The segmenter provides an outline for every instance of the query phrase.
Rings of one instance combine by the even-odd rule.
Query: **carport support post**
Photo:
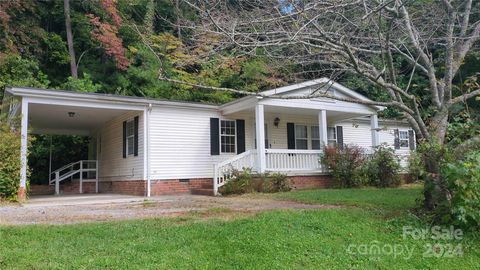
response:
[[[258,172],[260,173],[264,173],[266,169],[265,143],[264,114],[264,105],[262,104],[257,104],[255,108],[256,122],[256,140],[257,148],[258,154],[257,152],[258,164]]]
[[[319,127],[319,133],[321,145],[321,147],[328,145],[327,126],[327,121],[326,110],[320,110],[318,115]]]
[[[21,146],[20,157],[21,163],[20,180],[20,184],[18,192],[18,200],[23,202],[26,198],[26,191],[27,169],[27,162],[28,140],[28,106],[29,106],[27,98],[23,97],[21,107]]]
[[[370,116],[371,124],[372,145],[372,147],[375,147],[379,145],[379,141],[378,126],[378,117],[376,114]]]

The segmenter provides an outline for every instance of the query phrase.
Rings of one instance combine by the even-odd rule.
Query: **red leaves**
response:
[[[116,7],[116,1],[114,0],[101,0],[100,2],[102,6],[110,16],[114,23],[117,28],[118,28],[121,26],[122,20],[118,13],[118,11]]]
[[[92,14],[86,14],[90,22],[94,27],[94,28],[91,32],[92,37],[100,42],[104,48],[106,53],[110,56],[114,58],[116,63],[117,68],[121,70],[126,70],[130,63],[128,59],[125,55],[125,50],[122,39],[118,35],[118,30],[121,25],[122,20],[117,11],[115,4],[116,0],[102,0],[100,2],[102,6],[110,16],[114,24],[114,26],[106,22],[102,22],[99,17]]]

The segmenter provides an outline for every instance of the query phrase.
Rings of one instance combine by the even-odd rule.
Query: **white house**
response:
[[[198,193],[213,193],[228,180],[231,169],[251,168],[257,172],[283,172],[290,176],[298,188],[328,186],[328,177],[318,161],[322,144],[355,144],[368,149],[384,142],[395,148],[398,155],[405,156],[415,147],[414,134],[407,123],[401,121],[377,120],[377,112],[384,108],[324,98],[300,99],[294,97],[307,95],[319,89],[337,97],[353,99],[368,100],[367,98],[339,84],[324,78],[262,92],[262,97],[248,96],[220,106],[195,103],[148,99],[133,97],[16,87],[7,88],[3,102],[12,102],[8,112],[10,117],[21,116],[22,156],[21,192],[25,190],[26,183],[27,141],[28,134],[58,134],[91,136],[92,140],[88,161],[76,161],[52,172],[50,182],[55,193],[80,192],[108,192],[125,193],[149,196],[159,194],[189,192]],[[68,182],[64,179],[77,179]],[[279,96],[292,98],[275,98]]]

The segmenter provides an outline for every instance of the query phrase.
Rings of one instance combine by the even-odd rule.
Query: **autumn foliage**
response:
[[[87,14],[90,22],[94,28],[91,32],[92,37],[100,42],[104,48],[107,54],[115,59],[116,64],[117,68],[122,70],[126,70],[130,63],[128,59],[125,55],[126,50],[123,46],[123,41],[118,35],[118,30],[121,25],[122,21],[121,17],[120,17],[116,8],[114,0],[103,0],[99,2],[108,14],[113,22],[113,25],[107,22],[103,21],[99,17],[92,14]]]

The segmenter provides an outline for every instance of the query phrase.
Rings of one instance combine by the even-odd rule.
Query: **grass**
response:
[[[313,203],[332,203],[358,206],[334,209],[270,211],[227,221],[213,218],[202,219],[196,214],[177,218],[56,226],[38,226],[0,227],[0,269],[190,269],[393,269],[474,269],[480,264],[479,236],[467,234],[462,241],[451,244],[462,244],[464,256],[451,258],[424,258],[425,245],[432,241],[424,240],[402,239],[402,227],[406,225],[420,228],[426,225],[409,214],[407,209],[413,205],[420,194],[419,188],[404,189],[317,190],[269,195],[281,199],[288,199]],[[361,255],[347,252],[348,246],[372,243],[405,245],[414,251],[412,257],[388,255]],[[222,215],[230,212],[221,208],[213,208],[208,210],[209,216]],[[386,215],[393,211],[401,213],[393,217]],[[378,211],[371,211],[375,205]]]
[[[399,188],[391,188],[381,189],[373,188],[351,189],[335,189],[307,190],[296,192],[290,192],[271,194],[273,198],[318,204],[331,204],[353,206],[383,210],[407,210],[416,206],[416,199],[421,198],[421,186],[417,185],[410,185]]]

